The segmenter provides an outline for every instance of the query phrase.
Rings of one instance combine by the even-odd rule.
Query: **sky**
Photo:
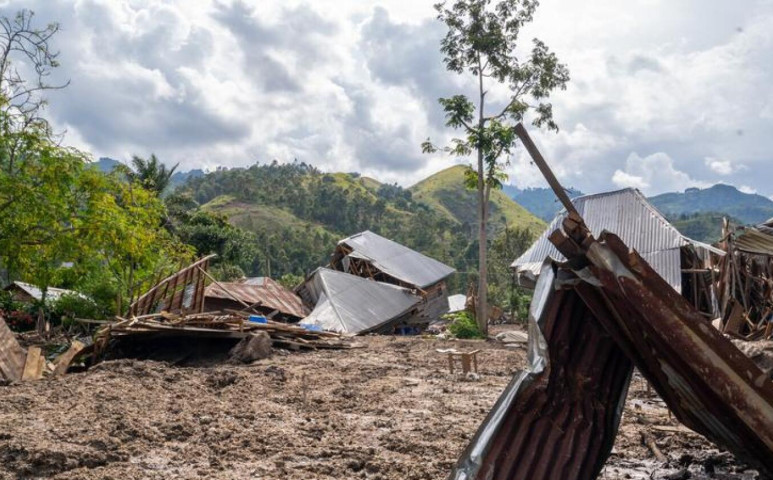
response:
[[[66,132],[64,143],[90,152],[96,158],[107,156],[126,162],[131,156],[155,154],[169,166],[179,162],[181,170],[301,160],[326,171],[355,172],[407,186],[436,171],[466,160],[421,153],[420,144],[428,138],[441,145],[459,133],[446,128],[437,98],[476,91],[473,78],[446,71],[438,48],[446,27],[434,17],[433,0],[285,0],[237,1],[215,0],[0,0],[0,14],[11,15],[21,8],[32,8],[40,25],[55,21],[62,25],[53,46],[61,52],[56,78],[72,82],[66,89],[50,93],[47,116],[57,130]],[[521,33],[524,46],[539,37],[570,68],[571,80],[567,89],[551,96],[559,133],[528,129],[563,184],[589,193],[633,186],[650,195],[725,182],[770,197],[773,191],[773,0],[587,0],[543,0],[532,23]],[[523,187],[547,185],[521,148],[509,160],[510,183]],[[494,101],[505,92],[492,85]]]

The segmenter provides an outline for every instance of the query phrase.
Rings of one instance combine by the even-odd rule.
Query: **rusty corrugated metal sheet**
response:
[[[737,249],[748,253],[771,256],[773,255],[773,228],[760,226],[755,228],[746,228],[735,238],[734,245]]]
[[[232,282],[228,283],[220,282],[229,292],[248,305],[252,305],[260,302],[260,306],[272,309],[299,318],[304,318],[308,313],[301,300],[295,293],[268,277],[260,277],[264,279],[258,284]],[[213,283],[206,288],[205,297],[232,300],[234,299],[219,286]]]
[[[679,248],[692,244],[700,251],[710,251],[720,255],[725,252],[705,244],[691,240],[684,236],[657,211],[637,189],[628,188],[622,190],[580,197],[573,200],[574,205],[592,232],[608,231],[616,234],[648,260],[656,271],[676,290],[681,292],[682,275]],[[550,243],[548,236],[559,227],[568,214],[564,211],[556,217],[548,228],[540,237],[523,255],[513,262],[512,266],[516,271],[525,275],[525,280],[533,282],[538,274],[541,265],[548,257],[560,261],[566,258]]]
[[[597,242],[580,222],[570,220],[563,224],[567,235],[555,234],[554,239],[575,265],[588,265],[583,268],[574,267],[577,275],[585,280],[576,289],[600,323],[658,392],[678,419],[687,426],[769,474],[773,474],[773,385],[767,373],[762,371],[727,339],[709,324],[692,305],[670,287],[636,252],[631,250],[619,237],[605,232]]]
[[[530,323],[529,347],[530,367],[514,378],[459,460],[450,478],[455,480],[534,479],[588,480],[596,478],[613,444],[632,363],[642,372],[682,423],[766,473],[773,474],[773,382],[756,365],[710,325],[690,303],[676,291],[639,255],[613,234],[603,233],[600,242],[593,238],[578,216],[569,216],[563,223],[563,230],[554,231],[549,238],[569,260],[555,275],[552,269],[544,270],[537,284]]]
[[[515,376],[488,416],[459,460],[450,478],[454,480],[486,479],[575,480],[591,480],[597,477],[613,446],[632,371],[632,364],[601,327],[575,291],[566,289],[556,291],[553,268],[545,267],[548,271],[540,277],[530,313],[529,332],[529,363],[526,370]]]

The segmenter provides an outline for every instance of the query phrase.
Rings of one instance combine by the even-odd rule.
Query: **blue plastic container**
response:
[[[320,332],[323,331],[321,327],[317,325],[300,323],[298,325],[310,331]]]
[[[254,323],[258,323],[267,324],[268,322],[267,318],[265,316],[251,315],[250,315],[248,321]]]

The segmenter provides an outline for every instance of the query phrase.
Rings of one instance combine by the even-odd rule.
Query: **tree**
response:
[[[179,164],[175,164],[170,170],[164,164],[159,161],[154,153],[148,159],[144,159],[138,156],[132,156],[131,161],[134,171],[129,172],[129,176],[132,181],[137,181],[144,187],[160,196],[168,186],[172,176]]]
[[[518,51],[519,37],[522,27],[531,21],[538,4],[537,0],[454,0],[448,8],[446,2],[435,5],[439,19],[447,25],[448,31],[441,43],[441,51],[447,69],[458,74],[471,74],[476,80],[476,97],[474,101],[464,94],[438,99],[445,113],[447,127],[463,130],[463,138],[455,138],[442,150],[454,156],[468,157],[475,153],[477,157],[476,169],[470,168],[467,179],[477,190],[478,211],[479,263],[478,308],[475,316],[482,330],[487,332],[487,226],[491,188],[500,188],[507,177],[503,170],[502,158],[508,159],[518,141],[513,127],[529,114],[533,115],[533,125],[557,131],[558,127],[553,118],[552,104],[546,100],[554,89],[564,89],[569,79],[569,71],[542,41],[534,39],[530,54]],[[500,84],[507,88],[507,101],[499,105],[488,105],[486,97],[491,87],[500,88]],[[429,139],[421,145],[424,153],[433,153],[439,149]]]
[[[4,96],[0,109],[4,114],[4,126],[19,132],[31,126],[48,128],[47,122],[39,115],[46,103],[42,93],[47,90],[64,88],[70,83],[53,84],[48,81],[54,68],[59,66],[57,59],[59,53],[52,50],[49,44],[50,40],[59,30],[59,23],[50,23],[43,29],[33,26],[34,14],[31,10],[21,10],[12,18],[0,15],[0,92]]]

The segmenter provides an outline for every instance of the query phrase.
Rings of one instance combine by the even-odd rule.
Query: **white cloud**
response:
[[[50,116],[57,127],[69,129],[67,140],[100,155],[125,159],[131,154],[156,153],[168,163],[181,162],[181,168],[247,165],[254,162],[297,158],[327,170],[355,170],[408,186],[420,176],[459,161],[450,157],[421,155],[419,145],[427,136],[442,144],[454,134],[445,130],[437,97],[470,91],[468,79],[445,71],[438,48],[445,28],[436,19],[430,2],[407,2],[400,0],[267,0],[252,8],[253,2],[218,0],[78,0],[11,0],[4,3],[4,13],[25,7],[34,9],[41,24],[57,20],[63,25],[54,46],[61,51],[62,77],[72,79],[70,88],[50,95]],[[726,181],[770,194],[773,106],[773,4],[768,0],[686,0],[679,2],[649,0],[577,2],[558,0],[541,4],[534,22],[523,34],[524,43],[536,36],[544,40],[571,69],[570,88],[553,96],[554,111],[561,130],[558,134],[529,130],[562,182],[590,193],[629,185],[653,192]],[[512,159],[511,180],[521,186],[545,185],[543,179],[521,149]],[[642,158],[633,161],[630,152],[662,152]],[[501,89],[491,88],[491,100],[501,98]]]
[[[725,176],[733,174],[733,173],[747,169],[746,165],[740,164],[734,164],[729,160],[721,160],[716,158],[710,157],[705,158],[705,165],[711,169],[711,170],[719,175]]]
[[[741,185],[743,186],[738,187],[738,190],[744,193],[751,194],[757,194],[757,190],[753,188],[746,185]]]
[[[618,187],[634,187],[640,189],[647,195],[654,195],[670,191],[681,191],[691,187],[709,187],[708,183],[693,179],[686,173],[675,168],[673,159],[664,153],[660,152],[642,158],[636,153],[631,153],[626,160],[624,170],[617,169],[610,180]]]

